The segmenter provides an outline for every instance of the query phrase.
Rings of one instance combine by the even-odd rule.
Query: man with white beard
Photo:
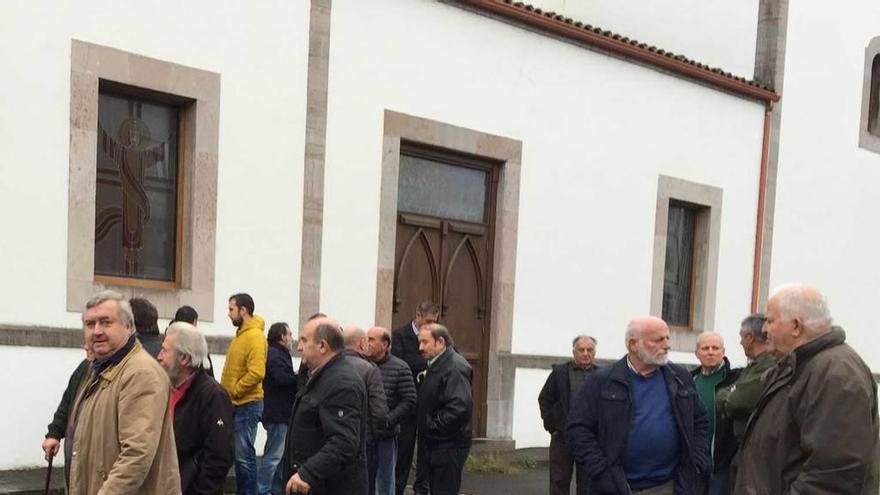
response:
[[[684,368],[668,362],[668,352],[671,347],[670,330],[664,321],[655,317],[638,317],[630,321],[626,333],[627,355],[612,365],[598,370],[587,377],[579,393],[573,397],[566,432],[567,443],[576,462],[591,475],[591,493],[595,495],[618,494],[666,495],[703,493],[711,466],[707,437],[708,420],[689,372]]]
[[[173,421],[182,495],[197,494],[221,493],[225,484],[226,476],[234,461],[233,436],[233,406],[226,392],[204,369],[207,364],[207,346],[205,337],[193,326],[184,322],[174,322],[168,328],[157,359],[169,376],[172,388],[170,400],[170,415]]]

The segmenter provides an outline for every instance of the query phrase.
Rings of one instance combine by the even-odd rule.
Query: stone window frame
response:
[[[859,129],[859,147],[880,154],[880,35],[872,39],[865,49],[863,79],[863,91],[861,105],[861,115]],[[876,129],[873,133],[870,128],[872,112],[877,120],[875,124]]]
[[[681,202],[697,206],[694,254],[694,282],[692,287],[691,328],[672,327],[672,340],[673,350],[687,352],[693,351],[699,333],[709,330],[714,330],[715,309],[720,238],[721,214],[723,190],[717,187],[659,174],[658,181],[654,241],[650,313],[658,317],[662,315],[662,305],[665,270],[668,218],[670,202]]]
[[[95,292],[106,289],[116,290],[128,297],[141,296],[149,299],[156,305],[160,318],[172,318],[179,305],[188,304],[198,308],[202,320],[213,321],[214,289],[220,85],[220,74],[143,56],[117,49],[73,39],[71,45],[69,187],[68,218],[67,311],[81,312],[84,302]],[[173,288],[161,287],[136,281],[106,283],[96,282],[94,267],[94,246],[98,97],[100,80],[181,97],[193,101],[182,108],[184,132],[180,138],[183,144],[183,190],[180,282]]]
[[[512,139],[389,110],[385,110],[383,140],[375,318],[376,324],[390,328],[392,320],[393,289],[398,197],[398,187],[401,141],[409,142],[484,157],[501,163],[496,201],[490,336],[487,364],[487,399],[486,433],[489,438],[509,438],[512,413],[512,397],[504,392],[500,369],[499,353],[510,353],[512,340],[513,306],[518,223],[522,142]]]

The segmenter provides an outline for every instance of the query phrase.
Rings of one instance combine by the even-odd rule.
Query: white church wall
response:
[[[715,326],[728,339],[728,348],[736,350],[738,324],[749,311],[764,106],[643,67],[620,61],[442,3],[380,0],[371,3],[335,2],[332,23],[335,34],[331,47],[321,300],[322,309],[346,321],[367,325],[374,319],[383,123],[385,109],[523,141],[512,350],[516,353],[568,356],[573,334],[587,331],[599,338],[599,358],[614,359],[623,355],[623,331],[630,316],[649,313],[658,174],[662,174],[723,188]],[[515,420],[515,439],[531,445],[540,435],[540,422]],[[517,382],[516,408],[536,397],[539,389]],[[675,353],[676,360],[696,362],[689,352]]]
[[[342,1],[334,6],[332,23],[339,34],[331,47],[330,99],[328,122],[322,308],[346,321],[369,322],[373,319],[375,283],[383,109],[389,109],[523,141],[513,352],[567,355],[571,332],[584,329],[600,336],[600,356],[617,357],[624,347],[617,337],[631,315],[649,311],[657,177],[664,174],[724,188],[716,325],[736,327],[749,302],[763,113],[761,105],[563,43],[443,4],[385,1],[381,6]],[[387,13],[369,24],[360,21],[374,8]],[[406,20],[416,16],[433,20],[416,26]],[[566,329],[531,337],[537,328]],[[457,27],[456,37],[445,32],[451,24]]]
[[[202,315],[200,329],[208,334],[232,335],[234,331],[226,315],[227,296],[243,290],[253,294],[258,311],[269,323],[280,320],[297,322],[302,208],[302,186],[309,14],[308,2],[269,1],[245,6],[227,1],[122,3],[102,0],[88,3],[11,1],[0,4],[0,61],[7,68],[0,103],[0,206],[5,211],[0,256],[0,269],[5,281],[0,291],[0,324],[79,328],[80,314],[66,311],[67,244],[71,39],[77,39],[221,74],[215,304],[213,315]],[[0,347],[1,382],[20,406],[3,408],[1,422],[0,470],[41,464],[40,442],[81,352],[74,349]],[[222,370],[221,355],[215,361]]]
[[[847,331],[847,340],[876,372],[880,369],[880,353],[876,349],[876,324],[871,310],[880,303],[880,234],[875,226],[880,204],[876,186],[880,181],[880,154],[859,148],[859,131],[864,71],[865,48],[873,38],[880,35],[880,4],[859,0],[829,10],[813,4],[799,4],[789,9],[784,96],[770,284],[771,288],[784,283],[799,282],[814,284],[826,294],[834,320]],[[821,37],[814,32],[818,25],[824,26]]]
[[[307,2],[271,1],[243,8],[232,2],[160,2],[131,4],[100,0],[76,7],[60,1],[52,7],[17,0],[0,5],[0,59],[8,68],[0,116],[0,169],[6,179],[0,185],[0,205],[11,214],[6,216],[4,241],[0,246],[0,271],[16,284],[5,284],[0,293],[7,302],[13,295],[36,294],[0,306],[0,323],[65,327],[78,327],[79,314],[66,311],[66,288],[70,74],[71,39],[78,39],[221,74],[221,88],[215,292],[217,296],[213,315],[202,315],[205,333],[230,334],[232,330],[226,317],[226,298],[234,292],[249,291],[256,299],[257,311],[270,320],[296,320],[299,281],[302,172],[303,159],[309,10]]]

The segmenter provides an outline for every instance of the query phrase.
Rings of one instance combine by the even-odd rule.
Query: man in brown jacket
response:
[[[777,290],[768,302],[765,328],[774,352],[784,357],[767,373],[765,389],[745,430],[734,494],[832,494],[873,495],[878,494],[878,461],[880,457],[880,442],[878,438],[878,408],[877,389],[870,370],[851,347],[844,343],[846,334],[838,327],[832,327],[826,300],[816,288],[802,285],[789,285]]]
[[[135,336],[132,312],[129,304],[120,293],[105,291],[94,296],[86,305],[82,318],[86,342],[90,343],[95,359],[79,388],[69,416],[64,446],[68,491],[70,495],[113,494],[181,494],[173,431],[168,412],[170,388],[168,376],[155,359],[145,352]]]

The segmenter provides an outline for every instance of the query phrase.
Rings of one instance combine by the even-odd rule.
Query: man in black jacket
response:
[[[419,449],[419,458],[424,459],[427,472],[427,478],[431,495],[459,495],[463,467],[471,446],[472,437],[471,424],[473,404],[471,389],[472,369],[465,359],[454,350],[451,336],[447,328],[438,324],[429,324],[421,327],[419,334],[420,351],[429,365],[420,389],[417,406]]]
[[[371,495],[375,492],[376,470],[378,466],[376,455],[376,443],[379,433],[387,429],[388,417],[388,405],[384,388],[382,375],[377,365],[368,359],[365,354],[367,341],[366,332],[359,327],[351,325],[344,328],[343,333],[345,348],[344,352],[346,361],[356,370],[363,380],[366,387],[368,408],[366,412],[367,426],[365,437],[369,483],[368,490]]]
[[[595,369],[594,362],[597,342],[592,336],[579,335],[572,341],[572,351],[573,359],[565,363],[554,365],[538,397],[539,407],[545,430],[551,434],[549,453],[550,471],[549,476],[549,495],[569,495],[575,462],[565,442],[564,433],[572,396],[579,391],[587,375]],[[577,495],[589,495],[589,475],[583,467],[576,466]]]
[[[285,493],[307,493],[313,495],[364,495],[367,491],[367,476],[364,441],[366,426],[366,390],[364,382],[354,369],[343,358],[344,339],[339,323],[328,318],[322,317],[309,321],[300,333],[298,347],[302,359],[308,366],[308,381],[299,391],[293,407],[282,462]]]
[[[134,317],[134,322],[138,339],[146,351],[156,359],[162,346],[162,342],[164,337],[160,334],[157,322],[158,320],[158,312],[155,306],[148,300],[144,298],[132,298],[129,301]]]
[[[64,438],[67,426],[70,408],[80,384],[84,377],[88,376],[90,365],[94,358],[94,356],[88,344],[84,346],[86,353],[86,358],[77,367],[72,374],[53,417],[53,421],[48,426],[46,435],[42,444],[46,460],[49,461],[60,451],[60,440]]]
[[[440,305],[430,301],[424,301],[418,305],[414,320],[395,330],[392,334],[392,340],[391,353],[406,362],[410,368],[418,390],[419,383],[416,377],[427,368],[427,362],[420,352],[418,336],[419,328],[426,324],[437,323],[440,313]],[[408,479],[416,443],[417,421],[413,410],[413,414],[404,417],[400,423],[401,429],[398,439],[398,456],[396,464],[396,495],[403,495]],[[424,483],[425,473],[417,470],[416,477],[416,491],[428,489]]]
[[[271,494],[271,488],[274,481],[277,468],[282,456],[293,402],[297,392],[298,377],[293,368],[290,351],[293,337],[289,326],[283,322],[276,322],[270,328],[267,334],[268,350],[265,376],[263,381],[264,397],[264,407],[261,421],[267,433],[267,437],[258,471],[257,480],[259,495]]]
[[[204,336],[190,324],[183,322],[174,322],[168,328],[157,359],[168,374],[172,385],[170,413],[173,421],[182,493],[195,495],[222,494],[227,474],[234,461],[233,432],[233,406],[226,391],[205,372],[204,367],[207,363],[207,344]]]
[[[411,416],[415,409],[417,396],[413,378],[409,366],[401,359],[388,352],[392,341],[390,332],[382,327],[372,327],[367,331],[368,343],[367,356],[378,366],[382,376],[388,407],[388,424],[386,429],[378,434],[373,455],[376,460],[375,475],[371,469],[371,477],[375,476],[378,495],[392,495],[396,494],[395,468],[397,448],[397,436],[400,430],[400,423],[403,418]]]

